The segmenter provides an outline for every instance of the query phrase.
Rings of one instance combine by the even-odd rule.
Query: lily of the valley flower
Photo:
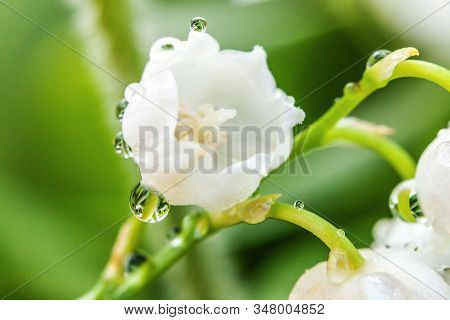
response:
[[[268,68],[264,49],[257,46],[250,52],[227,50],[220,51],[218,42],[206,33],[191,31],[187,41],[170,38],[159,39],[151,48],[150,57],[139,84],[132,84],[127,89],[125,95],[129,103],[123,118],[123,133],[125,140],[132,150],[135,161],[139,164],[143,183],[161,192],[173,205],[197,205],[211,211],[222,211],[248,198],[257,188],[262,178],[286,160],[292,149],[292,127],[304,120],[304,112],[294,106],[294,99],[277,88],[273,77]],[[256,137],[244,132],[250,125],[254,130]],[[269,127],[277,131],[274,135],[267,135]],[[235,128],[232,135],[227,128]],[[203,170],[206,166],[215,170]]]
[[[423,212],[429,223],[438,232],[450,234],[450,129],[442,129],[438,134],[434,141],[428,146],[420,158],[416,174],[416,186],[419,202]]]
[[[379,221],[374,229],[375,241],[373,245],[373,250],[369,249],[360,250],[366,261],[363,266],[340,283],[331,282],[327,273],[327,262],[321,262],[302,275],[291,292],[290,299],[450,299],[450,289],[446,267],[450,266],[450,247],[448,239],[443,239],[430,228],[421,223],[408,223],[395,219]]]

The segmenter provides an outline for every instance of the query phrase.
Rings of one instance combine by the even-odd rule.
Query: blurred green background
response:
[[[208,21],[208,31],[226,48],[249,50],[256,44],[266,47],[270,67],[280,87],[295,98],[307,114],[306,125],[320,116],[341,93],[346,82],[358,80],[364,69],[366,55],[380,47],[392,50],[404,46],[418,47],[422,59],[448,67],[450,43],[450,6],[440,8],[445,1],[403,1],[226,0],[170,0],[111,1],[106,0],[72,1],[50,0],[42,1],[10,0],[0,2],[0,88],[2,100],[0,111],[0,297],[11,299],[73,299],[87,291],[96,281],[109,254],[119,226],[113,227],[80,250],[74,250],[127,214],[129,190],[138,179],[137,168],[129,161],[125,161],[113,152],[112,141],[120,125],[114,121],[114,104],[123,94],[123,85],[103,72],[98,65],[129,83],[138,80],[152,42],[162,36],[187,37],[190,18],[203,15]],[[321,242],[300,229],[282,222],[271,221],[255,226],[243,225],[226,230],[201,244],[156,282],[146,287],[137,298],[204,299],[285,299],[298,276],[306,269],[326,258],[327,250]],[[394,171],[381,159],[369,151],[352,148],[333,147],[310,154],[307,158],[311,173],[307,175],[301,173],[278,175],[273,178],[286,192],[267,181],[262,187],[261,193],[282,192],[282,201],[293,203],[299,197],[309,207],[342,227],[358,247],[365,247],[371,240],[371,229],[376,219],[390,215],[387,203],[390,191],[399,181]],[[408,79],[394,82],[365,101],[355,113],[361,118],[391,126],[398,131],[394,138],[417,158],[439,129],[446,126],[450,117],[449,96],[443,89],[420,80]],[[151,251],[166,243],[166,233],[190,208],[173,208],[169,219],[157,225],[149,225],[141,246]]]

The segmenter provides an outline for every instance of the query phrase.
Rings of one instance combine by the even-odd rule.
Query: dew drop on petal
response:
[[[450,167],[450,141],[446,141],[441,143],[436,147],[435,151],[437,159],[440,165],[444,166],[445,167]]]
[[[418,246],[413,242],[409,241],[404,244],[404,248],[411,251],[418,251]]]
[[[162,195],[157,192],[152,190],[148,187],[141,183],[138,183],[132,190],[129,202],[130,208],[135,217],[144,222],[151,223],[155,223],[160,221],[164,219],[169,213],[170,209],[170,205],[168,201]]]
[[[418,201],[415,185],[415,179],[411,179],[402,182],[395,187],[392,192],[389,199],[389,205],[391,212],[393,216],[401,219],[408,222],[413,222],[420,218],[424,217]]]
[[[294,207],[299,210],[300,210],[304,209],[304,205],[305,206],[303,201],[299,200],[298,200],[294,202]]]
[[[117,120],[122,120],[125,112],[125,110],[128,105],[128,103],[126,99],[123,99],[119,101],[119,102],[116,106],[116,112],[115,112]]]
[[[164,50],[174,50],[174,45],[171,43],[167,43],[162,45],[161,44],[161,49]]]
[[[131,273],[132,272],[143,263],[147,260],[147,257],[137,252],[132,252],[127,258],[125,264],[125,270],[127,273]]]
[[[374,52],[373,52],[369,58],[368,59],[366,64],[366,68],[367,68],[371,67],[384,58],[392,52],[388,50],[378,50]]]
[[[137,100],[138,98],[143,97],[144,97],[145,91],[145,89],[142,85],[138,83],[131,83],[125,90],[125,99],[130,103],[131,103]]]
[[[115,153],[121,155],[124,159],[132,158],[133,156],[131,148],[125,141],[122,132],[119,132],[116,136],[114,142],[114,147]]]
[[[192,31],[201,32],[205,32],[207,29],[207,21],[202,17],[196,17],[191,20],[190,28]]]

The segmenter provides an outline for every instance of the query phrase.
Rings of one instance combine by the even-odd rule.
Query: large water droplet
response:
[[[116,106],[116,117],[118,120],[122,120],[125,112],[125,110],[128,105],[128,103],[126,99],[123,99],[119,101],[119,102]]]
[[[135,217],[144,222],[151,223],[155,223],[160,221],[164,219],[168,214],[170,210],[170,205],[168,201],[160,194],[139,182],[132,190],[130,197],[130,208]]]
[[[304,209],[304,205],[305,206],[303,201],[299,200],[298,200],[294,202],[294,207],[299,210],[300,210]]]
[[[131,103],[135,101],[140,98],[143,98],[145,93],[145,89],[141,84],[137,83],[131,83],[125,90],[125,92],[124,95],[127,102]]]
[[[135,253],[131,253],[127,258],[125,264],[125,271],[129,273],[133,272],[134,270],[147,260],[147,257],[137,252],[133,252]]]
[[[392,215],[401,219],[408,222],[413,222],[417,219],[423,217],[423,214],[418,201],[415,186],[415,181],[411,179],[402,182],[395,187],[390,196],[389,201],[389,205]]]
[[[202,17],[196,17],[191,20],[191,24],[190,27],[192,31],[201,32],[205,32],[207,29],[207,21]]]
[[[392,52],[388,50],[378,50],[374,52],[373,52],[369,58],[368,59],[366,64],[366,68],[367,68],[371,67],[384,58]]]
[[[327,276],[329,281],[334,284],[339,284],[344,282],[352,273],[349,264],[348,259],[345,253],[341,248],[335,248],[330,251],[329,258],[327,262]]]
[[[446,141],[441,143],[436,147],[435,151],[437,159],[440,165],[447,167],[450,167],[450,141]]]
[[[119,132],[116,136],[114,142],[114,149],[116,153],[120,155],[124,158],[127,159],[133,157],[132,151],[130,146],[125,142],[122,132]]]

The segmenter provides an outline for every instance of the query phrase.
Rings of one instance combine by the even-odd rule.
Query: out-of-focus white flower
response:
[[[428,146],[421,156],[418,165],[416,175],[416,189],[419,202],[422,210],[430,225],[434,227],[437,232],[446,233],[450,234],[450,129],[441,129],[434,141]]]
[[[290,295],[289,299],[437,299],[450,298],[450,288],[448,282],[448,275],[450,263],[450,247],[448,239],[443,239],[430,228],[421,223],[408,223],[395,219],[384,219],[377,223],[374,229],[374,239],[373,250],[369,249],[359,250],[366,260],[363,266],[340,283],[330,281],[330,276],[327,272],[327,262],[322,262],[305,272],[297,282]]]
[[[277,88],[273,77],[268,68],[264,49],[257,46],[250,52],[227,50],[220,51],[218,42],[206,33],[191,31],[186,42],[173,38],[164,38],[155,42],[150,51],[150,59],[139,83],[130,85],[124,94],[129,103],[123,118],[123,137],[132,150],[135,161],[139,163],[143,183],[161,192],[173,205],[197,205],[211,211],[222,211],[248,198],[257,188],[263,176],[286,160],[292,149],[292,127],[304,120],[304,112],[294,106],[294,99]],[[254,132],[253,136],[246,131],[250,126]],[[235,128],[232,133],[226,128]]]

